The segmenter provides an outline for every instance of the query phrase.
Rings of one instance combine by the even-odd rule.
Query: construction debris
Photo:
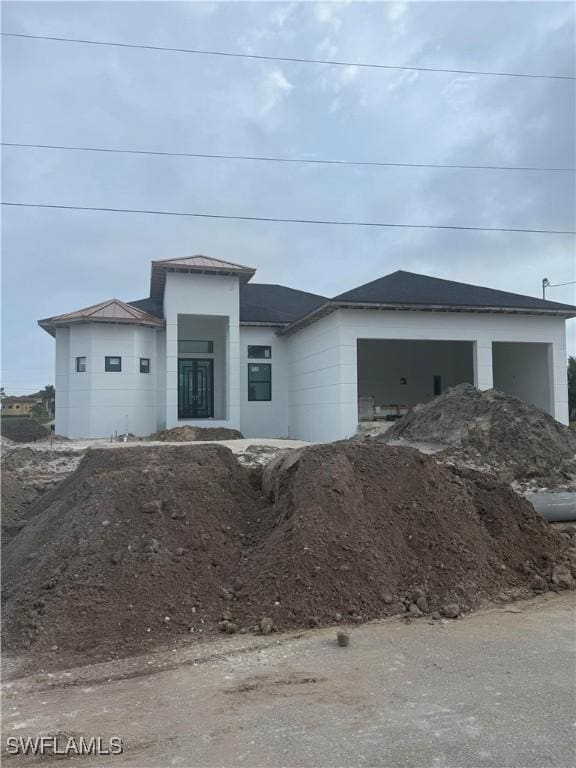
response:
[[[346,647],[349,645],[350,637],[347,633],[340,631],[337,634],[337,643],[339,647]]]
[[[475,468],[495,474],[505,482],[515,482],[518,488],[563,488],[576,490],[576,432],[560,423],[547,413],[521,400],[495,390],[481,391],[469,384],[460,384],[430,402],[415,407],[383,434],[374,439],[396,445],[411,445],[428,452],[433,452],[438,460]]]
[[[178,442],[211,441],[218,441],[239,439],[243,439],[242,433],[238,430],[220,427],[204,427],[183,426],[162,430],[143,439],[149,441]]]
[[[42,496],[30,510],[30,521],[5,548],[3,560],[4,649],[10,651],[32,650],[32,659],[48,655],[53,666],[133,654],[182,638],[201,638],[220,629],[228,633],[255,628],[261,633],[314,624],[353,623],[391,615],[417,616],[442,611],[465,612],[489,600],[528,596],[544,589],[570,589],[576,570],[574,539],[557,533],[536,515],[531,505],[501,483],[473,471],[444,466],[413,449],[392,447],[376,442],[346,441],[283,452],[265,468],[260,489],[228,448],[219,445],[144,447],[89,450],[73,475]]]

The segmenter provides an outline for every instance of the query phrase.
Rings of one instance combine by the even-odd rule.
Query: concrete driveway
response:
[[[349,648],[337,648],[333,629],[256,639],[236,636],[199,649],[186,646],[149,657],[8,682],[4,697],[4,736],[64,732],[69,735],[122,736],[125,753],[117,757],[82,758],[82,765],[147,767],[186,766],[385,766],[389,768],[477,768],[571,768],[575,762],[575,724],[576,718],[574,593],[548,596],[474,614],[461,620],[441,623],[418,620],[408,624],[396,619],[352,628]]]

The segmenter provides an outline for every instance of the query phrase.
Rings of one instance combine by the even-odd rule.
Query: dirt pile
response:
[[[131,654],[180,638],[198,638],[215,631],[223,618],[237,630],[253,627],[267,616],[266,629],[358,621],[394,614],[416,616],[442,609],[445,615],[474,607],[486,598],[519,596],[572,585],[570,543],[541,520],[527,503],[506,486],[478,474],[444,466],[417,451],[375,443],[350,441],[309,447],[281,455],[264,470],[262,489],[254,484],[254,473],[241,466],[227,447],[212,445],[89,451],[77,471],[41,499],[42,511],[4,549],[3,565],[5,650],[32,648],[39,654],[53,652],[52,665]]]
[[[495,390],[479,391],[470,384],[462,384],[429,402],[415,407],[383,435],[376,438],[385,442],[420,445],[437,450],[436,458],[443,461],[451,461],[494,473],[506,482],[518,481],[529,486],[572,487],[576,490],[576,432],[558,422],[547,413],[521,400]]]
[[[34,442],[45,439],[50,436],[50,431],[45,427],[33,419],[26,417],[10,416],[0,418],[0,431],[2,436],[18,443]]]
[[[111,653],[130,653],[194,629],[198,635],[213,627],[226,595],[225,586],[233,583],[242,551],[242,537],[261,506],[260,494],[247,482],[247,474],[228,449],[220,446],[192,446],[89,451],[77,471],[41,500],[42,511],[4,548],[3,567],[5,647],[26,648],[32,644],[42,652],[56,646],[70,656],[102,658]]]
[[[7,544],[26,524],[30,518],[28,512],[39,498],[58,484],[77,468],[85,451],[69,451],[37,450],[27,447],[10,447],[3,451],[1,465],[2,545]],[[36,507],[37,512],[42,507]]]
[[[215,441],[224,440],[243,439],[242,433],[238,430],[220,427],[201,427],[183,426],[162,430],[144,439],[149,440],[172,442]]]

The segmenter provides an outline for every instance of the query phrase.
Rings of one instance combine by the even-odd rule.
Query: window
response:
[[[271,346],[248,345],[248,357],[258,359],[267,359],[271,358]]]
[[[200,354],[205,353],[212,354],[214,350],[214,344],[212,340],[178,340],[178,353],[186,353],[193,354],[198,353]]]
[[[86,357],[84,356],[82,357],[76,357],[75,361],[76,363],[76,367],[75,365],[76,372],[86,372]]]
[[[150,373],[150,359],[146,358],[140,358],[140,373],[144,373],[146,374]]]
[[[248,401],[271,401],[271,364],[250,364],[248,366]]]
[[[433,378],[434,394],[436,396],[442,394],[442,383],[441,376],[436,374]]]
[[[105,356],[105,372],[121,372],[121,357],[117,357]]]

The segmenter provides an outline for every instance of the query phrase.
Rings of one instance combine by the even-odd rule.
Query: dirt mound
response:
[[[182,426],[163,430],[153,434],[145,439],[170,442],[215,441],[243,439],[242,433],[238,430],[220,427],[202,427]]]
[[[247,474],[227,448],[213,445],[89,451],[76,472],[41,500],[42,513],[36,516],[4,550],[3,569],[5,647],[20,648],[33,645],[41,652],[57,646],[69,655],[104,657],[109,653],[131,653],[193,629],[199,634],[212,627],[225,597],[224,586],[233,582],[242,550],[241,535],[261,505],[260,494],[247,482]]]
[[[470,384],[462,384],[429,402],[415,407],[377,440],[429,446],[440,450],[435,458],[494,472],[505,482],[518,481],[553,487],[576,485],[576,432],[558,422],[547,413],[521,400],[495,390],[479,391]]]
[[[445,607],[445,611],[466,610],[498,595],[518,596],[572,585],[569,542],[537,516],[530,505],[502,484],[478,474],[443,466],[416,451],[376,443],[348,441],[283,453],[264,470],[262,491],[226,447],[214,445],[89,451],[76,472],[40,500],[42,511],[4,549],[3,565],[5,650],[33,647],[38,658],[53,649],[52,666],[135,653],[180,638],[195,639],[216,631],[221,618],[232,620],[237,628],[251,628],[265,616],[278,628],[366,619],[400,613],[415,616]]]
[[[2,436],[18,443],[33,442],[49,437],[50,431],[45,427],[33,419],[27,417],[11,416],[0,418],[0,431]]]
[[[391,613],[401,613],[423,595],[422,607],[434,610],[454,601],[464,610],[506,592],[517,596],[534,587],[544,590],[552,575],[553,563],[562,559],[566,544],[534,511],[531,505],[506,486],[476,472],[447,467],[413,449],[390,447],[373,443],[351,441],[310,447],[281,456],[264,470],[264,489],[275,501],[263,524],[266,529],[246,566],[245,580],[250,586],[251,618],[267,608],[282,626],[300,625],[312,616],[324,623],[337,616],[371,618]]]
[[[3,451],[1,465],[2,476],[1,491],[2,517],[2,545],[7,544],[26,524],[30,518],[29,512],[41,496],[54,487],[76,469],[84,453],[83,451],[66,451],[36,450],[29,447],[11,447]],[[37,506],[36,512],[42,508]]]

